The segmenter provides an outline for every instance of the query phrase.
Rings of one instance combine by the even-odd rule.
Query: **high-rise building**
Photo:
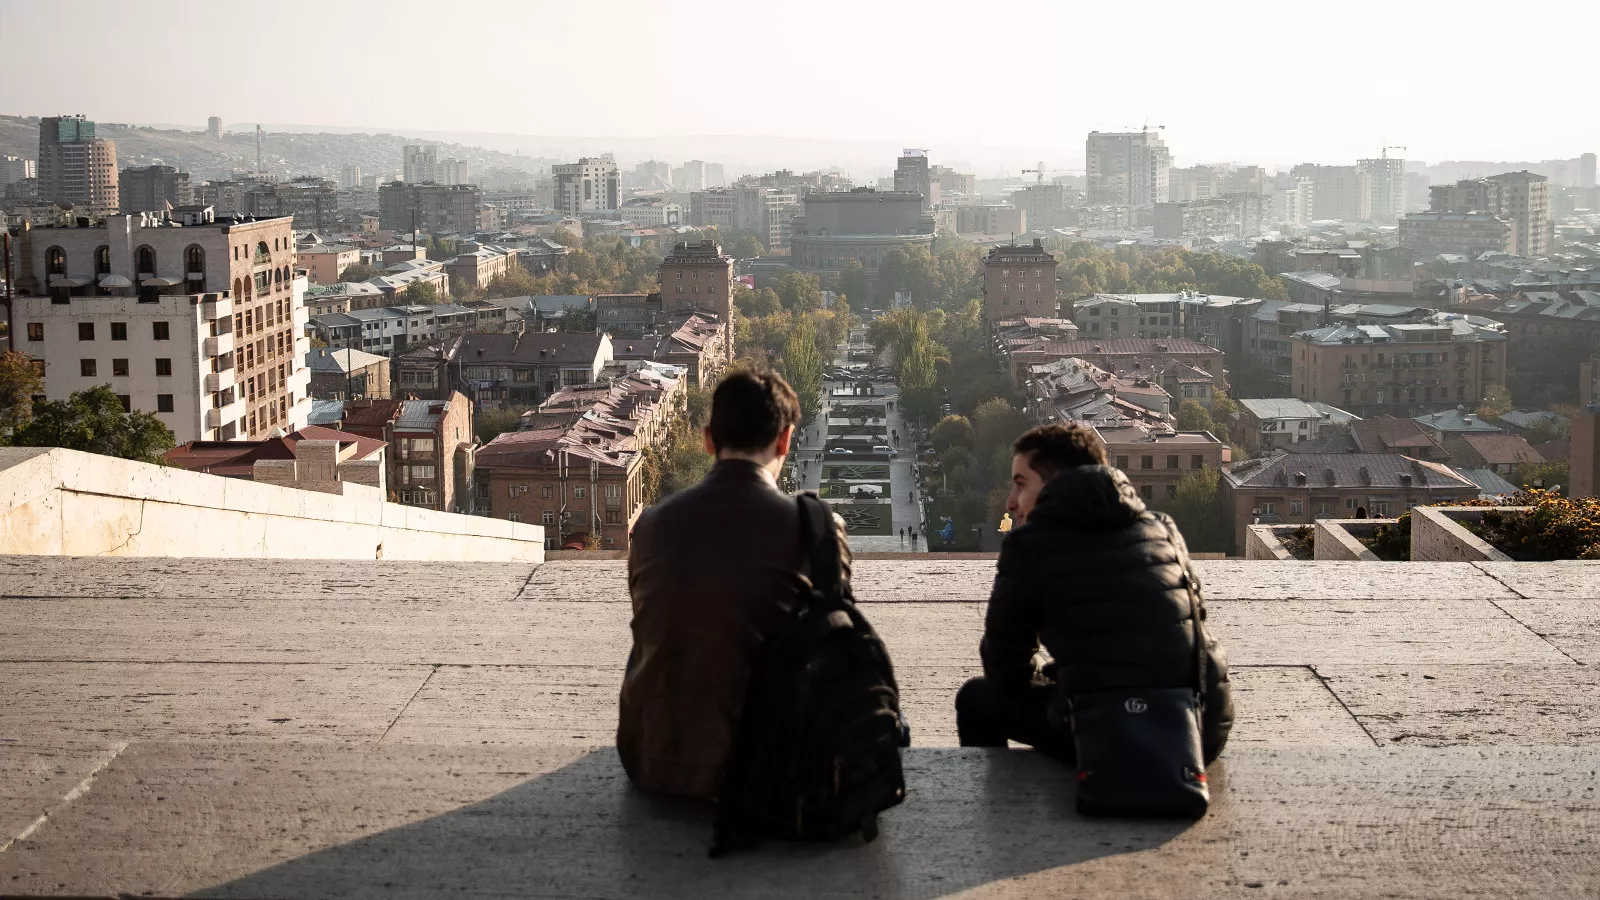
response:
[[[1396,222],[1407,210],[1405,163],[1403,159],[1385,156],[1378,158],[1358,160],[1358,167],[1366,173],[1368,180],[1370,221],[1385,224]]]
[[[1089,205],[1123,205],[1148,207],[1169,200],[1171,157],[1159,133],[1146,130],[1140,132],[1114,133],[1090,132],[1086,142],[1086,171]]]
[[[1479,212],[1505,219],[1512,224],[1512,244],[1508,251],[1526,257],[1541,257],[1549,252],[1551,229],[1549,206],[1548,178],[1524,170],[1478,179],[1462,180],[1453,184],[1432,186],[1430,193],[1430,208],[1432,212],[1466,213]]]
[[[91,216],[116,214],[119,202],[115,143],[95,136],[95,123],[80,116],[43,118],[40,122],[40,150],[38,163],[39,199],[45,202],[68,204]]]
[[[450,233],[470,234],[478,230],[478,213],[481,202],[481,190],[473,185],[448,185],[425,183],[393,182],[379,187],[380,228],[408,233],[414,229],[423,234]]]
[[[1291,169],[1291,177],[1309,179],[1312,185],[1312,215],[1314,220],[1370,221],[1372,216],[1372,195],[1371,176],[1362,166],[1333,166],[1313,164],[1300,164]]]
[[[918,149],[905,149],[897,162],[893,177],[893,190],[904,192],[917,192],[923,196],[923,209],[930,209],[939,203],[938,193],[930,172],[930,162],[924,150]]]
[[[108,383],[127,408],[152,412],[173,431],[177,441],[264,439],[277,428],[289,433],[307,424],[310,411],[307,322],[303,304],[305,280],[294,275],[295,248],[290,218],[248,221],[210,220],[204,211],[185,211],[175,219],[142,215],[112,215],[87,227],[25,229],[18,246],[17,349],[45,362],[45,395],[60,400],[76,392]]]
[[[677,191],[686,192],[705,190],[708,186],[706,168],[706,163],[699,160],[689,160],[679,167],[674,168],[672,174],[672,184]]]
[[[1594,188],[1597,184],[1597,157],[1595,153],[1590,152],[1582,154],[1579,158],[1579,188]]]
[[[207,133],[212,140],[220,141],[222,137],[222,120],[216,116],[212,116],[208,118]]]
[[[195,193],[190,183],[190,173],[178,171],[174,166],[152,165],[145,167],[130,167],[122,170],[119,177],[119,203],[122,214],[130,214],[144,212],[162,211],[168,207],[186,206],[195,203]]]
[[[553,187],[552,207],[570,215],[614,211],[620,207],[620,183],[618,165],[609,157],[581,158],[577,163],[552,165]]]
[[[25,179],[37,178],[36,162],[31,159],[10,155],[0,156],[0,187]]]
[[[639,189],[650,190],[668,189],[673,187],[671,179],[672,175],[672,168],[668,162],[649,160],[636,165],[634,171],[634,186]]]
[[[403,181],[409,184],[426,183],[439,183],[435,171],[437,164],[437,148],[429,143],[421,145],[405,145],[403,149]]]
[[[1048,229],[1065,227],[1073,224],[1074,217],[1072,200],[1076,199],[1064,184],[1038,182],[1027,186],[1011,195],[1010,200],[1011,205],[1025,211],[1025,219],[1029,227],[1035,229]]]
[[[705,164],[705,173],[706,185],[708,188],[725,186],[726,182],[725,168],[723,164],[719,163],[708,163]]]
[[[362,171],[359,166],[346,164],[342,169],[341,182],[341,187],[347,190],[359,190],[362,186]]]
[[[1057,260],[1043,248],[1042,241],[1036,239],[1030,246],[1002,246],[991,249],[986,257],[983,278],[984,314],[989,323],[1020,316],[1031,316],[1053,318],[1059,314],[1056,296],[1056,276]]]
[[[663,260],[659,269],[663,313],[674,314],[707,311],[717,313],[722,323],[731,323],[734,310],[731,297],[733,284],[733,262],[713,239],[695,242],[679,242]]]

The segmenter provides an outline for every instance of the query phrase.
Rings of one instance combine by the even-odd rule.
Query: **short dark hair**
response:
[[[1013,453],[1026,456],[1028,465],[1047,481],[1067,468],[1082,466],[1105,465],[1107,460],[1105,447],[1091,428],[1076,424],[1064,425],[1053,424],[1034,427],[1025,433],[1013,443]]]
[[[722,378],[713,395],[709,429],[713,445],[719,450],[757,452],[769,446],[785,428],[799,424],[801,417],[799,401],[792,387],[777,373],[763,366],[752,366],[731,371]]]

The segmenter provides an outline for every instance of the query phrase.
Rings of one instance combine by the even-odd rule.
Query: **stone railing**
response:
[[[1411,560],[1416,561],[1510,561],[1510,557],[1462,526],[1462,522],[1477,522],[1489,507],[1416,507],[1411,510]],[[1526,511],[1531,507],[1498,507],[1504,511]]]
[[[0,448],[0,554],[89,556],[380,559],[422,561],[543,562],[544,530],[539,526],[383,503],[375,488],[357,485],[345,496],[193,472],[58,448]]]
[[[1379,557],[1365,545],[1362,539],[1371,539],[1379,525],[1394,525],[1398,520],[1385,518],[1381,519],[1320,519],[1315,522],[1314,560],[1379,561]]]
[[[1245,559],[1250,560],[1291,561],[1297,559],[1282,542],[1297,529],[1307,526],[1299,525],[1249,525],[1246,530]]]

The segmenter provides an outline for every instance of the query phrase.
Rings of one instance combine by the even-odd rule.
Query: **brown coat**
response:
[[[639,787],[680,795],[712,798],[720,786],[751,671],[766,636],[787,619],[800,588],[802,536],[796,499],[779,492],[763,468],[743,460],[722,460],[715,465],[703,483],[645,511],[635,525],[629,558],[629,585],[633,608],[633,647],[621,692],[617,745],[625,770]],[[849,558],[841,521],[834,517],[843,550],[845,579],[849,577]]]

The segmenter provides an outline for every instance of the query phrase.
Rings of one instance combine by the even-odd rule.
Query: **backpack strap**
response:
[[[806,491],[796,495],[801,520],[802,562],[813,588],[829,609],[843,609],[846,605],[844,601],[838,543],[831,509],[814,492]]]

